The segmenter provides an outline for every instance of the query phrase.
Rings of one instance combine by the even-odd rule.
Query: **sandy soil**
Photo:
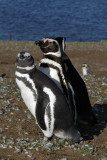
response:
[[[81,67],[82,63],[87,63],[93,71],[93,76],[83,77],[87,87],[89,94],[91,103],[94,111],[98,119],[98,123],[94,126],[80,126],[82,130],[85,140],[78,144],[74,144],[70,141],[65,140],[61,140],[55,137],[53,137],[51,141],[49,141],[45,144],[42,143],[43,136],[40,130],[36,124],[34,119],[23,102],[21,98],[19,90],[15,83],[14,74],[16,68],[15,63],[18,52],[23,51],[27,51],[31,53],[35,59],[37,66],[42,56],[42,54],[38,47],[34,45],[34,42],[18,42],[4,41],[0,41],[0,76],[5,73],[6,74],[5,78],[0,78],[0,160],[62,160],[91,160],[89,159],[98,160],[107,160],[107,41],[87,43],[79,42],[81,43],[67,43],[66,52],[69,57],[77,70],[82,76]]]

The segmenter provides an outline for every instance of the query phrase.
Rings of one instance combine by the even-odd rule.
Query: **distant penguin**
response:
[[[79,142],[80,140],[80,134],[73,122],[72,115],[67,102],[65,98],[60,90],[54,82],[47,76],[36,68],[33,57],[32,57],[30,53],[26,52],[20,52],[18,55],[16,63],[17,63],[17,68],[15,74],[16,78],[16,82],[21,91],[21,95],[26,105],[35,118],[37,122],[38,125],[42,131],[44,135],[45,139],[51,138],[54,133],[57,137],[62,138],[70,138],[75,142]]]
[[[92,71],[89,65],[85,63],[83,63],[82,66],[82,72],[83,76],[92,75]]]
[[[48,64],[48,60],[50,59],[53,60],[54,58],[54,63],[59,63],[58,60],[59,56],[61,60],[60,61],[61,63],[60,68],[63,68],[63,75],[64,79],[63,78],[62,79],[64,85],[64,80],[65,78],[67,80],[68,88],[66,89],[71,90],[72,90],[73,96],[74,105],[76,109],[77,115],[77,119],[79,123],[85,124],[90,123],[88,124],[93,124],[96,122],[96,118],[92,110],[92,109],[89,98],[85,83],[77,71],[72,64],[69,58],[65,53],[65,38],[59,37],[55,38],[45,38],[42,40],[35,43],[38,45],[39,45],[44,55],[43,59],[40,62],[40,70],[42,71],[50,77],[55,81],[56,80],[59,86],[62,84],[61,80],[57,79],[53,71],[51,72],[51,67],[53,64]],[[66,92],[70,95],[68,96],[72,95],[71,92]],[[44,64],[47,62],[47,65]],[[60,73],[61,75],[61,70]]]

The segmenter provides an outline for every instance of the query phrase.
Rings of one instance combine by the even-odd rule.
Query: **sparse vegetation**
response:
[[[88,42],[86,43],[81,42],[77,44],[82,46],[76,50],[76,43],[69,43],[68,42],[66,52],[70,57],[74,65],[81,75],[81,63],[85,62],[89,63],[92,68],[94,75],[87,77],[83,77],[87,87],[93,109],[98,119],[98,124],[92,127],[88,126],[86,127],[80,126],[81,133],[84,138],[85,139],[79,143],[81,144],[73,144],[71,140],[65,140],[59,139],[54,136],[50,141],[43,143],[43,135],[40,130],[36,124],[35,120],[26,107],[21,98],[19,90],[15,82],[14,76],[15,66],[15,61],[17,53],[23,50],[30,52],[34,57],[38,67],[39,60],[42,55],[40,50],[34,44],[34,42],[20,42],[0,41],[1,50],[0,51],[0,76],[2,73],[6,73],[6,78],[0,78],[0,160],[6,160],[4,159],[13,160],[37,160],[35,159],[44,160],[77,160],[89,160],[91,159],[96,160],[100,160],[107,159],[107,79],[106,75],[107,71],[106,61],[107,51],[105,44],[107,42],[94,42],[90,44],[95,48],[94,44],[98,50],[93,50],[90,46]],[[100,46],[102,49],[105,45],[105,50],[99,50]],[[70,49],[71,45],[73,48],[73,44],[75,45],[74,49]],[[85,45],[88,50],[84,49]]]

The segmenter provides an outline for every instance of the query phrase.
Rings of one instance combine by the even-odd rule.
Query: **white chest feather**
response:
[[[59,76],[58,75],[58,71],[56,69],[50,68],[50,76],[59,88],[62,90],[62,89]]]
[[[23,81],[21,81],[16,78],[17,85],[19,86],[21,93],[21,95],[26,105],[30,111],[33,115],[35,117],[36,102],[33,92],[33,91],[26,86]]]
[[[58,74],[58,69],[60,74],[60,75],[65,86],[67,87],[66,84],[65,78],[63,72],[62,66],[58,63],[54,61],[47,58],[45,58],[40,61],[40,65],[43,63],[44,64],[50,65],[53,67],[43,67],[41,66],[39,67],[39,71],[40,70],[45,74],[52,79],[61,90],[62,92],[63,90],[61,84],[60,78]]]
[[[87,75],[87,69],[88,68],[84,67],[82,68],[82,72],[84,76]]]
[[[50,67],[51,68],[47,68],[41,67],[38,69],[41,71],[54,81],[58,87],[62,90],[62,89],[59,76],[58,75],[58,71],[57,70]]]

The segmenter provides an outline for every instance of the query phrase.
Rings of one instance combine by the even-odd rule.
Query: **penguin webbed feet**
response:
[[[72,141],[74,144],[79,144],[82,140],[83,142],[83,138],[79,136],[80,137],[73,138]]]

